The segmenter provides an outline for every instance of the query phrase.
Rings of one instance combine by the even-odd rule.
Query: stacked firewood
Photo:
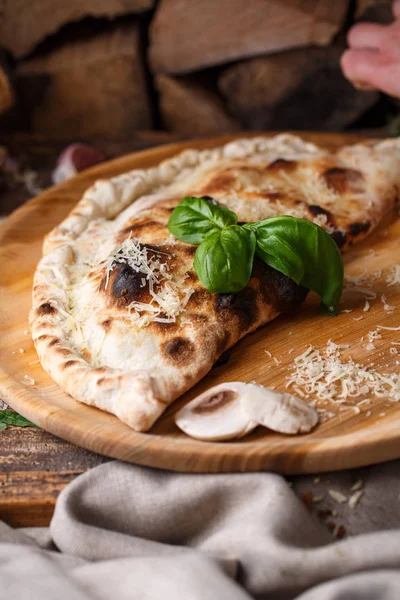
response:
[[[342,130],[355,123],[379,101],[379,93],[357,91],[342,76],[338,60],[345,45],[345,33],[353,21],[363,19],[390,21],[390,0],[255,0],[73,0],[0,0],[0,131],[28,131],[61,139],[129,139],[135,132],[164,129],[182,137],[211,135],[249,129],[309,129]]]

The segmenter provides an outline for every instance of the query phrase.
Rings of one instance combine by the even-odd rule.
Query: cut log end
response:
[[[163,125],[170,131],[186,136],[210,136],[233,132],[240,129],[238,122],[228,115],[221,100],[216,93],[187,77],[175,78],[159,74],[156,78],[156,86],[159,93],[161,114]]]
[[[206,67],[227,63],[238,59],[265,54],[270,54],[291,48],[307,46],[313,44],[325,46],[330,43],[343,25],[349,6],[349,0],[310,0],[306,3],[302,0],[279,1],[273,0],[204,0],[200,2],[185,2],[181,0],[160,0],[150,28],[150,63],[154,72],[183,74]]]
[[[69,23],[75,23],[87,17],[92,17],[112,19],[126,14],[139,13],[151,9],[154,5],[155,0],[84,0],[69,0],[65,2],[58,0],[36,0],[29,2],[25,0],[11,0],[5,2],[0,27],[0,37],[2,47],[9,51],[15,58],[21,58],[26,56],[42,41],[49,36],[55,34],[65,25]]]

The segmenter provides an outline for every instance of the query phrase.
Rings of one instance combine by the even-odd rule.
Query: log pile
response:
[[[217,0],[72,0],[63,3],[58,0],[0,0],[0,133],[15,130],[67,140],[130,139],[139,131],[167,130],[180,137],[209,136],[249,129],[307,129],[342,130],[352,125],[380,101],[379,93],[356,91],[342,76],[338,59],[345,46],[345,32],[351,23],[364,18],[384,22],[390,20],[390,0]]]

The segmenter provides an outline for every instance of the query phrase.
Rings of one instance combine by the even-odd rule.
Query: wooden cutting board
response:
[[[222,144],[236,136],[226,136],[218,139],[174,144],[129,155],[98,166],[59,186],[50,189],[14,212],[0,228],[0,394],[16,410],[43,428],[73,443],[110,456],[144,465],[180,471],[206,472],[271,470],[288,474],[319,472],[360,466],[400,457],[400,405],[383,398],[375,398],[356,409],[334,406],[336,416],[321,424],[310,434],[292,437],[273,433],[261,427],[240,441],[220,443],[207,443],[191,439],[178,430],[172,416],[183,404],[209,387],[225,381],[255,381],[284,391],[294,358],[305,351],[310,343],[321,351],[330,339],[337,343],[351,345],[342,355],[367,365],[374,362],[374,368],[383,373],[399,371],[400,347],[398,356],[390,352],[391,342],[400,341],[400,331],[382,331],[382,338],[374,342],[375,350],[367,350],[367,334],[378,326],[396,327],[400,325],[400,286],[387,287],[385,277],[393,264],[400,262],[400,220],[390,214],[380,228],[346,255],[346,273],[353,275],[382,269],[382,277],[372,284],[377,295],[368,312],[363,312],[364,298],[359,294],[345,294],[340,308],[353,311],[334,318],[321,316],[317,311],[318,299],[312,295],[296,314],[279,318],[245,338],[233,348],[226,364],[214,367],[204,380],[171,406],[148,434],[136,433],[109,414],[76,402],[59,388],[41,368],[28,330],[28,321],[33,273],[40,256],[43,236],[65,217],[87,187],[100,177],[109,177],[134,168],[146,168],[188,147],[204,148]],[[358,137],[335,134],[306,134],[305,138],[330,148],[357,141]],[[389,314],[379,299],[385,293],[389,303],[397,308]]]

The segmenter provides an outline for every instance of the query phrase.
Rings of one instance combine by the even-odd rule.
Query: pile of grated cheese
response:
[[[323,355],[311,345],[305,352],[294,359],[293,374],[288,377],[287,387],[301,388],[307,397],[312,396],[319,400],[331,401],[337,404],[344,404],[349,399],[372,394],[378,397],[384,397],[396,402],[400,401],[400,373],[383,374],[374,369],[355,362],[349,357],[345,362],[341,357],[341,350],[349,347],[345,345],[338,345],[329,340]]]
[[[192,292],[189,288],[185,288],[183,284],[186,276],[179,280],[174,280],[170,272],[168,263],[162,257],[171,258],[168,254],[160,251],[150,250],[135,238],[128,238],[109,255],[107,262],[106,289],[109,281],[109,276],[116,263],[127,264],[134,272],[142,274],[141,287],[148,285],[149,291],[152,298],[151,303],[146,303],[134,301],[128,305],[129,316],[134,324],[143,328],[153,322],[168,323],[175,322],[178,315],[184,310]]]

